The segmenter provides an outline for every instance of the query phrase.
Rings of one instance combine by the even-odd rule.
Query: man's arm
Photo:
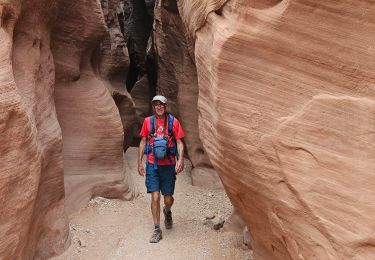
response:
[[[176,163],[176,165],[175,170],[177,174],[183,171],[184,167],[184,145],[181,139],[177,139],[179,140],[176,140],[177,144],[177,148],[179,157]]]
[[[142,164],[143,154],[144,156],[144,150],[146,145],[147,139],[146,137],[142,137],[142,138],[139,145],[138,160],[138,171],[139,175],[144,176],[145,173],[144,168]]]

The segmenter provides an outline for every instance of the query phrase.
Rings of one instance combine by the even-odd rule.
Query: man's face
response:
[[[163,103],[159,101],[154,101],[152,105],[153,105],[154,110],[157,115],[160,116],[164,115],[164,114],[166,111],[166,104]]]

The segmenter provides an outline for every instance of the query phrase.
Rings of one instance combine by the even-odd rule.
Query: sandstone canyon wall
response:
[[[156,93],[175,93],[172,95],[166,94],[171,101],[172,112],[181,117],[186,130],[186,141],[189,155],[195,167],[193,174],[193,183],[217,188],[221,184],[208,159],[200,142],[198,131],[198,112],[195,108],[198,96],[197,78],[191,39],[185,32],[175,1],[164,1],[159,14],[156,31],[152,32],[154,1],[125,0],[121,2],[116,0],[76,1],[61,0],[52,2],[43,0],[20,1],[2,1],[0,5],[1,95],[2,141],[0,151],[3,159],[1,167],[2,181],[0,192],[4,205],[1,216],[1,234],[9,239],[1,240],[0,257],[9,258],[44,258],[62,251],[70,241],[65,216],[79,209],[93,196],[130,199],[138,194],[130,177],[124,172],[123,153],[134,142],[133,137],[138,135],[140,123],[150,112],[150,99]],[[177,38],[162,39],[165,33]],[[177,47],[168,53],[165,48]],[[173,82],[168,82],[167,77],[173,78]],[[18,209],[10,210],[16,204]]]
[[[0,129],[1,133],[0,194],[2,205],[0,216],[0,259],[45,259],[50,256],[61,252],[69,243],[69,234],[66,215],[82,207],[93,196],[129,199],[137,194],[131,179],[124,171],[123,152],[124,146],[124,132],[130,128],[135,117],[134,104],[126,90],[118,94],[120,78],[127,70],[127,57],[123,50],[124,43],[118,43],[118,25],[111,23],[111,12],[116,9],[117,1],[54,1],[36,0],[32,1],[0,1]]]
[[[121,21],[122,7],[117,0],[102,0],[101,2],[103,13],[108,30],[95,49],[91,61],[95,74],[100,76],[102,80],[106,82],[106,86],[112,95],[120,114],[124,135],[124,145],[123,143],[124,152],[132,144],[134,135],[134,129],[137,125],[136,115],[135,111],[134,100],[125,88],[126,75],[127,77],[130,62],[127,45],[122,32],[120,23]]]
[[[72,212],[85,205],[92,196],[123,197],[130,198],[134,196],[134,188],[129,177],[130,182],[124,182],[123,148],[124,128],[126,129],[126,124],[121,122],[119,111],[130,112],[122,116],[131,115],[132,102],[125,90],[121,90],[121,81],[116,78],[118,74],[115,66],[122,68],[126,60],[121,60],[121,50],[110,45],[111,37],[116,37],[114,33],[110,34],[99,2],[69,2],[65,1],[60,3],[59,22],[53,29],[53,50],[56,67],[56,75],[55,100],[59,120],[62,130],[64,146],[64,163],[67,212]],[[111,91],[117,98],[119,109],[115,103],[111,96]],[[115,1],[109,1],[109,12],[114,7]],[[95,73],[93,66],[98,66],[99,75]],[[108,51],[112,51],[115,54],[108,57]],[[118,58],[111,62],[111,57]],[[79,22],[84,18],[86,23]],[[106,46],[111,49],[105,51]],[[113,89],[120,89],[116,93]],[[130,108],[126,109],[127,104]]]
[[[192,180],[192,184],[209,188],[222,188],[221,182],[217,174],[214,170],[203,148],[199,135],[197,101],[198,103],[198,91],[197,72],[194,61],[194,56],[192,47],[179,13],[176,0],[160,0],[156,2],[153,41],[158,63],[157,90],[168,98],[168,109],[177,116],[181,122],[185,132],[185,143],[189,157],[194,167],[191,173]]]
[[[12,1],[2,0],[0,4],[0,128],[1,132],[0,195],[3,206],[0,214],[0,256],[5,259],[43,259],[62,251],[70,241],[65,214],[80,209],[93,195],[129,199],[137,194],[130,178],[124,173],[123,152],[132,142],[132,135],[136,135],[143,117],[149,112],[149,98],[157,91],[170,98],[172,112],[179,116],[185,128],[188,153],[196,169],[192,173],[193,183],[213,187],[219,184],[207,154],[215,167],[238,214],[233,223],[245,222],[252,237],[255,259],[372,259],[375,254],[374,193],[375,180],[372,171],[375,167],[373,141],[375,84],[374,3],[368,0],[358,1],[351,0],[320,2],[304,0],[177,0],[156,0],[154,32],[151,40],[149,31],[138,32],[136,21],[142,17],[152,17],[153,1],[123,1],[139,8],[130,28],[131,38],[126,35],[127,26],[122,24],[125,40],[121,38],[117,0],[89,1]],[[130,69],[132,77],[128,77],[128,89],[124,88],[125,75]],[[156,74],[152,67],[156,61],[159,68]]]
[[[195,44],[195,58],[198,75],[200,116],[199,123],[203,144],[222,180],[230,199],[245,221],[253,238],[252,245],[256,259],[371,259],[375,256],[374,191],[375,179],[373,171],[375,165],[373,144],[375,140],[373,132],[375,107],[374,16],[375,6],[372,1],[309,1],[305,0],[263,1],[226,1],[196,1],[178,0],[182,18]]]
[[[0,117],[1,144],[0,183],[0,196],[2,204],[0,212],[0,259],[44,259],[48,256],[62,251],[68,241],[68,229],[64,209],[64,181],[62,159],[62,144],[61,131],[55,110],[53,93],[54,83],[54,65],[50,47],[50,27],[54,22],[53,16],[57,13],[54,5],[46,5],[47,1],[34,1],[34,6],[29,2],[23,4],[19,1],[3,1],[0,5]]]

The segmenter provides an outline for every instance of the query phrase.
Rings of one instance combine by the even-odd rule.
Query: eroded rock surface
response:
[[[375,92],[374,87],[375,70],[373,40],[375,25],[372,14],[375,10],[375,5],[370,1],[316,2],[304,1],[229,1],[223,6],[213,8],[202,28],[196,25],[200,18],[206,17],[207,6],[216,1],[190,1],[180,0],[179,6],[191,38],[195,38],[195,57],[198,74],[200,121],[201,138],[212,162],[218,172],[233,203],[244,218],[253,239],[252,245],[256,259],[372,259],[375,253],[371,241],[375,239],[374,212],[374,175],[373,122]]]
[[[111,37],[116,33],[109,34],[100,4],[96,2],[89,3],[81,2],[76,3],[64,2],[60,5],[59,25],[54,28],[53,49],[55,58],[57,79],[55,93],[55,100],[63,137],[64,147],[64,164],[67,213],[73,212],[86,204],[91,197],[98,195],[113,198],[131,198],[136,194],[132,182],[124,182],[125,174],[123,159],[124,130],[128,127],[122,123],[119,111],[124,115],[131,114],[133,104],[125,89],[121,91],[118,77],[123,70],[122,65],[127,61],[118,57],[121,53],[121,47],[114,41],[114,47],[110,49]],[[110,16],[111,6],[116,2],[107,2]],[[100,50],[96,49],[102,38],[104,41]],[[99,51],[101,57],[93,56],[95,51]],[[94,74],[93,65],[97,68],[99,74]],[[80,23],[81,17],[85,17],[86,23]],[[113,92],[119,108],[111,96]],[[86,31],[82,36],[81,30]],[[78,31],[77,26],[82,26]]]
[[[108,35],[117,35],[109,30],[105,18],[115,7],[116,1],[102,2],[107,10],[98,2],[74,1],[76,2],[35,0],[36,1],[1,1],[0,6],[0,151],[1,158],[0,167],[0,196],[2,203],[0,214],[0,259],[43,259],[62,252],[69,243],[69,235],[66,214],[78,209],[92,197],[98,195],[113,198],[130,198],[137,194],[131,180],[124,172],[123,158],[124,130],[120,114],[110,90],[117,87],[118,75],[126,71],[126,54],[114,61],[121,53],[117,44],[108,44]],[[118,106],[134,112],[133,102],[128,94],[128,99]],[[105,59],[106,66],[98,65]]]
[[[0,138],[0,174],[1,178],[0,187],[1,208],[0,213],[0,259],[44,259],[53,254],[61,253],[68,242],[68,236],[67,223],[64,211],[64,181],[62,159],[62,145],[61,132],[57,118],[53,98],[54,78],[54,65],[50,47],[50,27],[54,22],[53,18],[56,13],[55,5],[46,5],[47,1],[35,1],[33,6],[30,2],[22,4],[18,1],[3,1],[0,5]]]
[[[94,51],[92,60],[93,70],[106,82],[106,86],[111,94],[119,111],[124,133],[124,142],[123,147],[125,152],[132,143],[134,136],[138,136],[138,133],[134,135],[134,129],[137,125],[134,102],[127,90],[125,86],[125,80],[128,74],[130,62],[127,46],[120,28],[120,15],[122,11],[121,6],[117,0],[102,0],[101,4],[107,28],[104,38],[100,42],[100,43]]]
[[[180,16],[176,0],[160,0],[156,2],[155,13],[155,21],[154,42],[159,64],[158,69],[158,85],[157,90],[168,98],[168,109],[174,114],[179,117],[184,129],[186,137],[184,138],[189,157],[194,167],[191,173],[193,185],[212,188],[222,188],[221,182],[217,174],[214,170],[203,148],[199,135],[197,101],[198,103],[198,85],[196,68],[192,57],[189,52],[190,48],[188,39],[186,37],[185,28]]]

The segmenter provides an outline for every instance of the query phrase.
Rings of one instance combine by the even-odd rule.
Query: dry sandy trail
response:
[[[109,260],[116,259],[243,259],[252,259],[251,251],[247,250],[242,244],[242,236],[230,232],[216,231],[204,223],[205,218],[210,215],[221,216],[226,219],[231,213],[231,205],[224,191],[215,191],[192,186],[190,180],[189,174],[191,167],[188,161],[184,171],[177,176],[175,195],[175,203],[172,209],[174,222],[174,227],[170,230],[165,229],[162,221],[163,239],[155,245],[148,242],[153,230],[153,226],[150,209],[150,199],[145,190],[144,178],[137,174],[137,148],[130,148],[125,157],[127,168],[131,173],[140,192],[140,196],[132,201],[109,200],[102,198],[92,199],[88,206],[70,218],[70,226],[72,233],[72,244],[62,256],[51,258],[56,260],[67,259]]]

